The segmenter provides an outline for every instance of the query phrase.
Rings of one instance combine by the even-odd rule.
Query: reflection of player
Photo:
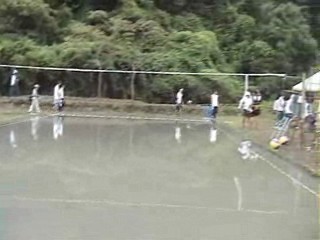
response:
[[[60,117],[56,116],[53,120],[53,137],[56,141],[59,137],[63,136],[63,121],[62,117]]]
[[[211,143],[215,143],[217,140],[217,130],[215,126],[211,126],[210,131],[210,141]]]
[[[175,138],[178,143],[181,143],[181,128],[178,126],[176,126],[175,129]]]
[[[246,140],[248,141],[242,141],[240,144],[240,148],[239,146],[238,150],[242,156],[242,159],[253,159],[257,158],[257,154],[251,150],[252,143],[251,142],[251,141]]]
[[[16,141],[15,133],[14,130],[11,130],[10,133],[10,137],[9,138],[10,144],[12,147],[13,148],[17,148],[18,147]]]
[[[38,135],[39,121],[39,116],[34,116],[36,117],[31,118],[31,134],[34,140],[37,140],[38,139]]]

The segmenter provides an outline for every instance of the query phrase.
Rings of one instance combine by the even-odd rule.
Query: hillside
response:
[[[310,0],[306,6],[301,6],[301,1],[242,0],[109,0],[0,0],[0,63],[11,64],[104,69],[201,72],[228,72],[257,73],[272,72],[292,74],[299,74],[310,69],[315,63],[318,52],[318,31],[311,29],[317,29],[316,17],[318,13],[317,6]],[[213,88],[218,89],[226,101],[234,100],[241,91],[242,81],[236,78],[179,76],[160,76],[136,75],[137,97],[143,100],[158,102],[169,102],[173,91],[182,86],[188,89],[193,99],[200,102],[205,100],[204,96],[210,93]],[[69,90],[72,95],[92,96],[96,95],[97,81],[97,74],[70,74],[47,72],[22,72],[25,90],[37,80],[43,87],[43,91],[47,91],[58,78],[69,83]],[[129,98],[130,93],[128,85],[132,76],[116,74],[103,74],[102,79],[102,96]],[[265,79],[265,81],[257,81],[253,84],[262,90],[267,97],[287,86],[281,85],[274,79]],[[8,69],[0,69],[3,95],[6,91]]]

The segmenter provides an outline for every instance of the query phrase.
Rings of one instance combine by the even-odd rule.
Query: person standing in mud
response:
[[[15,97],[20,95],[19,82],[19,80],[18,71],[15,69],[14,68],[10,77],[10,83],[9,96],[11,97]]]
[[[252,108],[253,104],[253,100],[250,92],[247,91],[242,98],[239,103],[239,104],[238,108],[242,110],[242,117],[243,115],[242,126],[245,127],[246,127],[246,122],[249,126],[251,125],[251,121],[253,109]]]
[[[33,89],[32,92],[31,97],[30,95],[31,104],[28,111],[30,113],[36,112],[34,113],[40,113],[41,111],[39,105],[39,87],[41,87],[37,84],[35,84]]]
[[[183,93],[184,89],[182,88],[181,88],[176,95],[176,113],[180,113],[182,109],[183,99]]]
[[[54,107],[56,111],[61,112],[63,111],[65,105],[64,92],[64,86],[61,81],[56,85],[55,84],[53,96],[54,98],[54,102],[53,100]]]
[[[219,97],[217,90],[216,92],[215,90],[211,96],[211,101],[212,113],[211,115],[214,120],[216,119],[218,113]]]

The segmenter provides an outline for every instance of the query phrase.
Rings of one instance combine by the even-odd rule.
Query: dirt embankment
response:
[[[137,113],[135,112],[150,114],[173,114],[175,111],[175,104],[152,104],[139,101],[99,98],[88,98],[68,97],[66,100],[66,110],[83,112],[90,111],[101,112],[108,111],[112,111],[130,113]],[[13,105],[26,108],[29,104],[28,96],[23,96],[14,98],[4,97],[0,97],[0,103],[2,106],[7,105]],[[189,104],[191,105],[184,105],[183,110],[183,114],[189,115],[193,115],[202,117],[206,116],[206,110],[208,105]],[[48,96],[40,96],[40,108],[48,110],[52,109],[52,97]],[[238,111],[235,105],[221,105],[221,114],[229,115],[233,115]]]

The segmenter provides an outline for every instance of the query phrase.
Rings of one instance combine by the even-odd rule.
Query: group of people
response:
[[[240,100],[238,108],[242,111],[243,119],[243,124],[244,126],[248,120],[249,122],[251,118],[257,116],[261,114],[260,104],[262,101],[262,96],[259,90],[257,90],[253,92],[246,91],[244,95]],[[209,115],[212,119],[216,119],[219,109],[219,98],[218,91],[213,91],[212,95],[210,96],[211,102],[210,106]],[[182,88],[177,92],[176,97],[176,112],[180,112],[182,108],[183,100],[183,93],[184,89]]]
[[[53,93],[53,106],[56,111],[61,112],[63,111],[65,105],[64,94],[64,88],[65,88],[61,81],[59,83],[55,85]],[[39,90],[40,86],[39,84],[35,84],[33,88],[32,92],[30,96],[30,102],[31,102],[28,113],[40,113],[41,111],[39,103]]]
[[[213,91],[213,93],[210,97],[211,101],[209,115],[212,119],[216,119],[218,113],[219,105],[219,96],[217,91]],[[183,105],[183,95],[184,89],[182,88],[177,92],[176,97],[176,112],[179,113],[180,113]],[[190,100],[187,102],[189,104],[193,102]]]
[[[64,105],[65,105],[64,96],[64,86],[61,82],[57,82],[59,83],[55,85],[53,93],[53,103],[54,109],[58,111],[59,112],[63,111]],[[20,82],[20,78],[18,70],[14,68],[15,69],[12,69],[9,81],[9,96],[12,97],[16,97],[20,95],[20,87],[19,89]],[[31,113],[39,113],[41,112],[39,100],[39,91],[40,85],[36,83],[33,87],[31,94],[29,97],[30,105],[28,112]]]
[[[277,114],[276,121],[276,125],[279,125],[283,120],[284,119],[296,119],[296,120],[300,119],[308,123],[309,123],[310,128],[314,126],[316,121],[316,114],[313,108],[313,104],[314,100],[313,97],[306,97],[304,103],[304,98],[302,94],[298,94],[300,95],[294,93],[290,95],[286,94],[280,95],[277,98],[274,102],[273,107],[274,112]]]

